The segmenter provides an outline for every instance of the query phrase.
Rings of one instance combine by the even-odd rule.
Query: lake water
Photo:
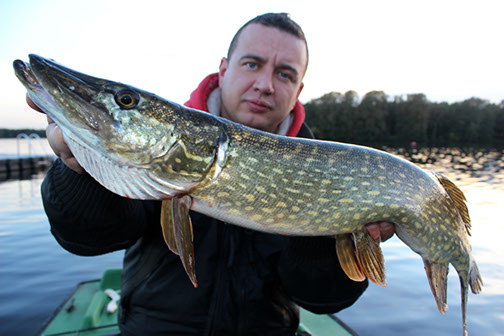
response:
[[[121,267],[123,252],[117,252],[98,257],[79,257],[66,252],[55,241],[49,231],[49,226],[42,208],[40,190],[43,173],[29,179],[0,182],[0,335],[35,335],[43,323],[78,282],[98,278],[106,268]],[[425,168],[444,174],[455,182],[466,194],[473,225],[471,241],[474,255],[484,280],[483,292],[478,295],[470,294],[467,314],[469,335],[504,335],[504,228],[501,211],[504,206],[504,166],[503,151],[424,150],[417,152],[397,152]],[[421,258],[394,237],[382,245],[387,269],[388,287],[383,288],[372,284],[358,302],[337,315],[361,335],[461,335],[460,291],[458,278],[454,269],[450,269],[448,288],[449,311],[443,316],[438,311],[425,275]],[[5,152],[4,147],[13,145],[0,139],[0,155]]]

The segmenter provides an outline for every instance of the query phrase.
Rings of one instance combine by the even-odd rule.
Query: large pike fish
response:
[[[463,193],[445,177],[422,169],[407,161],[384,152],[360,146],[332,142],[283,137],[251,129],[218,117],[179,105],[134,87],[85,75],[37,55],[31,55],[29,64],[19,60],[14,61],[15,74],[28,91],[29,97],[61,126],[66,141],[82,167],[100,183],[113,192],[128,198],[163,200],[161,223],[168,247],[179,255],[192,282],[196,284],[189,208],[223,221],[255,230],[288,235],[321,236],[334,236],[340,263],[349,277],[357,281],[367,278],[380,285],[385,285],[385,267],[379,244],[373,240],[364,227],[367,222],[386,221],[395,223],[397,236],[423,258],[428,279],[439,309],[443,314],[446,310],[448,266],[451,262],[458,273],[461,282],[463,327],[466,334],[466,310],[468,287],[475,293],[480,293],[482,281],[468,241],[470,220]]]

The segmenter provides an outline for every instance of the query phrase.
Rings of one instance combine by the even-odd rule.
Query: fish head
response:
[[[128,85],[90,76],[73,70],[54,61],[31,53],[28,63],[18,60],[14,62],[15,74],[26,88],[30,99],[50,116],[62,129],[66,141],[72,150],[79,151],[75,147],[77,143],[122,165],[133,167],[140,167],[166,154],[176,140],[173,134],[174,125],[166,121],[166,115],[159,107],[161,99],[155,95]],[[165,109],[173,108],[165,105]]]
[[[68,68],[52,60],[31,53],[28,63],[16,59],[13,65],[17,77],[26,88],[30,99],[53,119],[61,129],[65,140],[76,159],[85,170],[106,188],[122,196],[139,199],[164,199],[193,190],[196,186],[206,183],[220,172],[228,138],[222,132],[219,121],[204,112],[188,109],[150,93],[125,84],[90,76]]]

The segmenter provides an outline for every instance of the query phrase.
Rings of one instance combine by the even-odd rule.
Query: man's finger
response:
[[[393,236],[395,232],[395,225],[389,222],[379,222],[378,224],[380,229],[381,239],[382,241],[386,241],[387,240]]]
[[[64,163],[71,169],[80,174],[85,173],[85,170],[80,165],[67,145],[64,139],[62,131],[56,123],[52,122],[47,126],[46,131],[47,138],[50,146],[56,155],[61,158]]]
[[[66,150],[65,145],[66,145],[63,138],[61,131],[57,124],[53,123],[49,123],[49,124],[46,129],[46,136],[48,140],[50,146],[54,152],[58,157],[62,157],[62,151]]]
[[[29,97],[27,93],[26,97],[26,101],[29,106],[33,109],[39,112],[44,113],[45,113],[42,109],[35,104]]]
[[[380,228],[379,223],[373,223],[375,222],[366,224],[366,227],[368,231],[373,238],[374,240],[379,242],[381,241]]]
[[[395,232],[395,225],[389,222],[374,222],[366,224],[366,227],[368,231],[375,241],[381,242],[385,241],[389,239],[393,236]]]

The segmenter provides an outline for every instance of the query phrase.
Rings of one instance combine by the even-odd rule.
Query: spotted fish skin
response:
[[[341,251],[340,261],[350,278],[360,282],[366,274],[373,281],[383,285],[385,276],[379,248],[365,243],[365,223],[383,221],[395,223],[397,236],[423,258],[430,284],[440,311],[446,311],[446,278],[449,262],[457,269],[461,281],[464,333],[466,332],[465,311],[468,285],[474,293],[480,292],[482,281],[468,241],[470,220],[463,193],[449,180],[435,173],[426,171],[399,157],[372,148],[342,143],[285,137],[258,131],[200,111],[184,107],[142,90],[124,84],[88,76],[37,55],[30,55],[30,64],[18,60],[13,63],[16,75],[26,88],[31,99],[59,124],[74,155],[87,172],[108,189],[122,196],[139,199],[157,199],[172,203],[163,217],[176,224],[162,229],[169,247],[179,254],[192,281],[196,286],[192,248],[192,234],[189,215],[175,210],[174,203],[230,223],[256,230],[287,235],[314,236],[336,236],[340,249],[352,251]],[[343,244],[350,236],[354,241],[349,244]],[[368,256],[363,253],[367,248],[372,251]]]
[[[423,170],[410,162],[382,151],[366,147],[339,143],[280,137],[227,123],[226,131],[230,140],[225,167],[216,182],[195,191],[193,209],[225,221],[257,230],[289,235],[332,236],[343,233],[351,233],[369,222],[384,221],[395,223],[397,236],[423,257],[437,263],[451,262],[459,272],[468,273],[471,261],[467,229],[455,204],[435,174]]]
[[[464,227],[457,212],[446,197],[446,192],[434,176],[411,163],[398,157],[370,148],[333,142],[316,141],[305,139],[295,139],[272,135],[229,124],[226,131],[230,140],[226,165],[219,177],[213,184],[197,190],[192,194],[197,200],[193,206],[202,209],[207,206],[214,215],[231,222],[239,222],[256,230],[271,231],[284,234],[317,235],[332,235],[351,232],[368,222],[380,220],[390,221],[408,228],[409,232],[423,232],[427,235],[436,234],[433,230],[453,235],[443,223],[448,219],[452,228]],[[418,245],[424,245],[420,239]]]

